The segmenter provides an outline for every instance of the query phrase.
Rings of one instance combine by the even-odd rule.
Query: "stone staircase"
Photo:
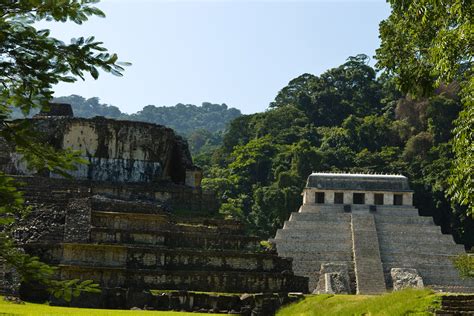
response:
[[[351,224],[353,247],[355,270],[357,289],[357,294],[377,294],[385,292],[386,288],[381,260],[377,235],[377,231],[375,225],[374,216],[370,213],[355,213],[351,214]]]
[[[435,315],[444,316],[469,315],[474,315],[474,295],[445,295],[441,297],[441,308],[435,311]]]

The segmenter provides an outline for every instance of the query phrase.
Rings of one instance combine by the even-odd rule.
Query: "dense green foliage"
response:
[[[77,95],[66,96],[58,97],[53,99],[54,102],[71,104],[73,111],[75,117],[79,117],[90,118],[97,116],[103,116],[109,118],[113,118],[117,119],[127,115],[126,113],[122,113],[118,107],[111,105],[100,103],[99,97],[94,97],[87,99],[81,96]]]
[[[349,59],[343,65],[327,71],[319,77],[306,74],[292,80],[279,92],[271,106],[266,112],[242,116],[232,121],[224,137],[222,147],[200,161],[207,171],[203,184],[205,188],[216,190],[223,201],[221,212],[244,220],[252,233],[267,237],[272,236],[288,217],[290,212],[296,211],[301,203],[301,192],[307,177],[313,171],[336,171],[402,173],[408,177],[415,192],[415,204],[424,215],[434,215],[437,222],[442,224],[445,231],[454,231],[457,239],[472,245],[474,241],[472,220],[464,217],[462,209],[452,208],[445,195],[448,184],[446,179],[452,162],[452,154],[450,142],[453,123],[461,108],[458,85],[440,86],[431,97],[416,99],[403,96],[397,92],[394,81],[386,75],[376,77],[374,69],[368,65],[366,56],[360,55]]]
[[[142,110],[134,114],[130,115],[130,119],[160,124],[168,126],[176,130],[183,135],[188,135],[192,132],[197,130],[204,129],[213,132],[224,130],[229,121],[241,115],[240,111],[234,108],[228,108],[226,104],[214,104],[205,102],[200,106],[189,104],[178,104],[172,107],[167,107],[163,106],[159,107],[152,105],[145,106]]]
[[[89,16],[105,16],[100,10],[92,5],[98,1],[92,0],[34,1],[29,0],[19,0],[0,2],[0,141],[7,143],[21,153],[30,166],[37,170],[48,169],[64,175],[81,161],[77,152],[71,151],[57,152],[50,147],[37,141],[37,135],[31,131],[27,122],[20,123],[7,120],[14,110],[20,110],[25,116],[35,109],[47,109],[52,96],[52,86],[60,82],[73,82],[89,73],[94,78],[99,77],[98,69],[120,76],[123,69],[115,54],[109,54],[100,42],[95,41],[94,37],[72,39],[69,45],[50,36],[49,30],[36,30],[34,23],[41,20],[81,23],[86,22]],[[21,195],[16,189],[16,183],[0,171],[0,259],[16,269],[20,273],[22,281],[30,281],[39,282],[47,286],[55,295],[62,296],[66,299],[85,290],[97,291],[96,285],[89,281],[72,280],[59,282],[53,279],[54,269],[42,263],[35,257],[31,257],[21,252],[12,240],[9,225],[21,215],[22,201]]]
[[[392,10],[391,15],[380,24],[381,47],[377,50],[378,67],[385,69],[391,74],[401,91],[418,96],[432,95],[436,88],[443,83],[459,82],[461,88],[460,92],[463,108],[456,122],[453,141],[454,162],[451,167],[450,184],[448,191],[453,201],[467,207],[465,213],[474,217],[474,66],[472,60],[474,52],[474,26],[473,21],[474,7],[471,1],[460,0],[442,1],[420,0],[413,1],[395,0],[389,0]]]
[[[408,289],[382,295],[373,296],[353,295],[314,295],[306,297],[303,301],[290,305],[281,309],[276,316],[305,316],[332,315],[336,316],[357,315],[399,316],[406,315],[433,315],[432,311],[440,308],[441,295],[433,293],[431,290],[420,290]]]
[[[230,108],[225,104],[214,104],[207,102],[203,102],[201,106],[189,104],[178,104],[174,106],[160,106],[148,105],[136,113],[130,114],[121,112],[118,107],[100,103],[99,98],[95,97],[87,99],[77,95],[72,95],[55,98],[54,102],[70,103],[72,106],[75,116],[90,118],[96,116],[103,116],[111,118],[148,122],[167,126],[175,130],[182,135],[189,135],[198,130],[206,130],[212,133],[224,130],[229,122],[242,114],[238,109]]]
[[[473,254],[464,254],[457,256],[454,260],[454,264],[458,270],[461,277],[466,278],[474,278],[474,258]]]

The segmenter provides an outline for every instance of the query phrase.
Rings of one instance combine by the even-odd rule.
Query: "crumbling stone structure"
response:
[[[474,280],[461,280],[451,260],[457,255],[465,252],[463,246],[455,244],[451,235],[443,235],[439,227],[435,226],[432,217],[419,217],[418,210],[412,205],[413,195],[406,177],[398,175],[356,174],[332,173],[314,173],[309,176],[303,194],[303,203],[298,212],[294,212],[277,233],[274,240],[279,256],[292,258],[295,274],[309,277],[309,291],[324,292],[336,276],[343,285],[345,272],[328,270],[327,266],[339,265],[348,266],[348,276],[352,294],[376,294],[409,286],[419,287],[424,285],[444,291],[469,292],[474,290]]]
[[[81,151],[84,159],[89,163],[76,165],[78,169],[69,173],[77,179],[86,180],[134,183],[149,183],[170,180],[177,184],[185,184],[196,187],[200,187],[201,171],[193,165],[186,141],[174,133],[172,129],[149,123],[113,120],[102,117],[96,117],[91,119],[77,118],[64,114],[69,112],[56,105],[51,107],[61,116],[46,116],[43,112],[28,120],[39,135],[40,139],[58,149],[71,149]],[[29,170],[22,159],[21,155],[14,152],[14,149],[0,143],[3,159],[1,170],[9,174],[24,175],[32,175],[42,172],[42,176],[57,178],[61,176],[52,173],[35,170]]]
[[[89,296],[73,301],[82,306],[101,307],[104,301],[114,302],[116,294],[132,289],[135,294],[144,289],[155,290],[201,291],[245,293],[278,292],[307,292],[307,278],[293,275],[291,259],[283,258],[261,246],[258,238],[246,236],[240,222],[220,218],[217,213],[219,206],[213,194],[202,191],[200,187],[201,170],[193,164],[186,142],[169,128],[147,123],[113,120],[102,118],[82,119],[63,114],[69,111],[55,109],[61,116],[41,114],[29,120],[37,130],[42,132],[42,140],[59,149],[73,149],[82,151],[89,164],[78,166],[71,179],[40,170],[29,170],[15,151],[2,142],[0,169],[23,183],[24,199],[32,208],[31,215],[19,222],[14,235],[28,253],[39,256],[42,260],[58,267],[58,279],[90,279],[99,283],[104,290],[100,300]],[[22,293],[26,295],[40,295],[24,284]],[[103,306],[114,308],[112,303]]]

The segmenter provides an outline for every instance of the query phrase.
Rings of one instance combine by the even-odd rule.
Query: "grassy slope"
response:
[[[15,304],[4,301],[2,296],[0,296],[0,316],[26,315],[31,316],[63,316],[67,315],[78,316],[128,316],[135,315],[158,316],[177,316],[214,315],[216,314],[188,313],[181,312],[141,311],[119,310],[82,309],[78,308],[55,307],[41,304],[25,303],[27,304]]]
[[[277,316],[294,316],[339,315],[343,316],[350,315],[385,315],[389,316],[404,315],[433,315],[428,311],[439,306],[440,296],[435,294],[429,290],[416,290],[411,289],[378,296],[346,295],[319,295],[309,296],[304,300],[282,309],[278,312]]]

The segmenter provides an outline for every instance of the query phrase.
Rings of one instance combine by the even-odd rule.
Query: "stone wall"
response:
[[[119,287],[161,289],[186,290],[213,292],[242,293],[281,292],[306,292],[305,282],[308,279],[296,277],[291,274],[253,272],[227,271],[174,271],[152,270],[136,270],[132,274],[130,270],[96,267],[61,266],[61,279],[74,279],[93,280],[99,283],[104,287]]]
[[[88,164],[78,165],[76,171],[69,172],[76,178],[100,181],[125,182],[154,182],[162,180],[170,180],[176,183],[185,184],[188,170],[200,171],[193,166],[187,142],[172,130],[163,126],[148,123],[127,121],[121,121],[97,117],[91,119],[63,117],[38,117],[28,120],[39,133],[40,139],[58,149],[68,148],[82,152]],[[10,147],[10,155],[7,163],[4,157],[0,157],[0,167],[2,171],[11,174],[25,174],[30,175],[36,173],[27,169],[21,156],[12,152]],[[187,180],[190,185],[199,186],[200,178],[193,174],[194,181]],[[59,177],[59,175],[49,174],[50,177]],[[8,147],[4,144],[2,148],[6,151]]]
[[[31,204],[53,204],[57,206],[65,207],[70,199],[76,198],[98,196],[106,197],[126,201],[135,201],[140,200],[146,202],[158,203],[162,209],[163,208],[170,212],[185,211],[211,215],[216,213],[219,208],[219,204],[213,192],[208,192],[204,191],[199,188],[193,188],[186,186],[172,184],[168,182],[154,183],[127,183],[99,182],[84,180],[62,179],[55,179],[33,176],[13,176],[20,185],[21,182],[20,190],[24,191],[24,196],[26,201]]]
[[[107,288],[102,290],[102,294],[85,293],[69,302],[62,300],[54,299],[53,304],[64,306],[71,306],[87,308],[93,308],[149,310],[168,310],[194,312],[231,314],[245,316],[265,316],[274,315],[279,308],[285,305],[296,302],[304,298],[304,296],[300,294],[275,293],[275,294],[268,293],[236,295],[181,291],[167,291],[163,292],[157,291],[142,291],[135,289],[113,288]]]

